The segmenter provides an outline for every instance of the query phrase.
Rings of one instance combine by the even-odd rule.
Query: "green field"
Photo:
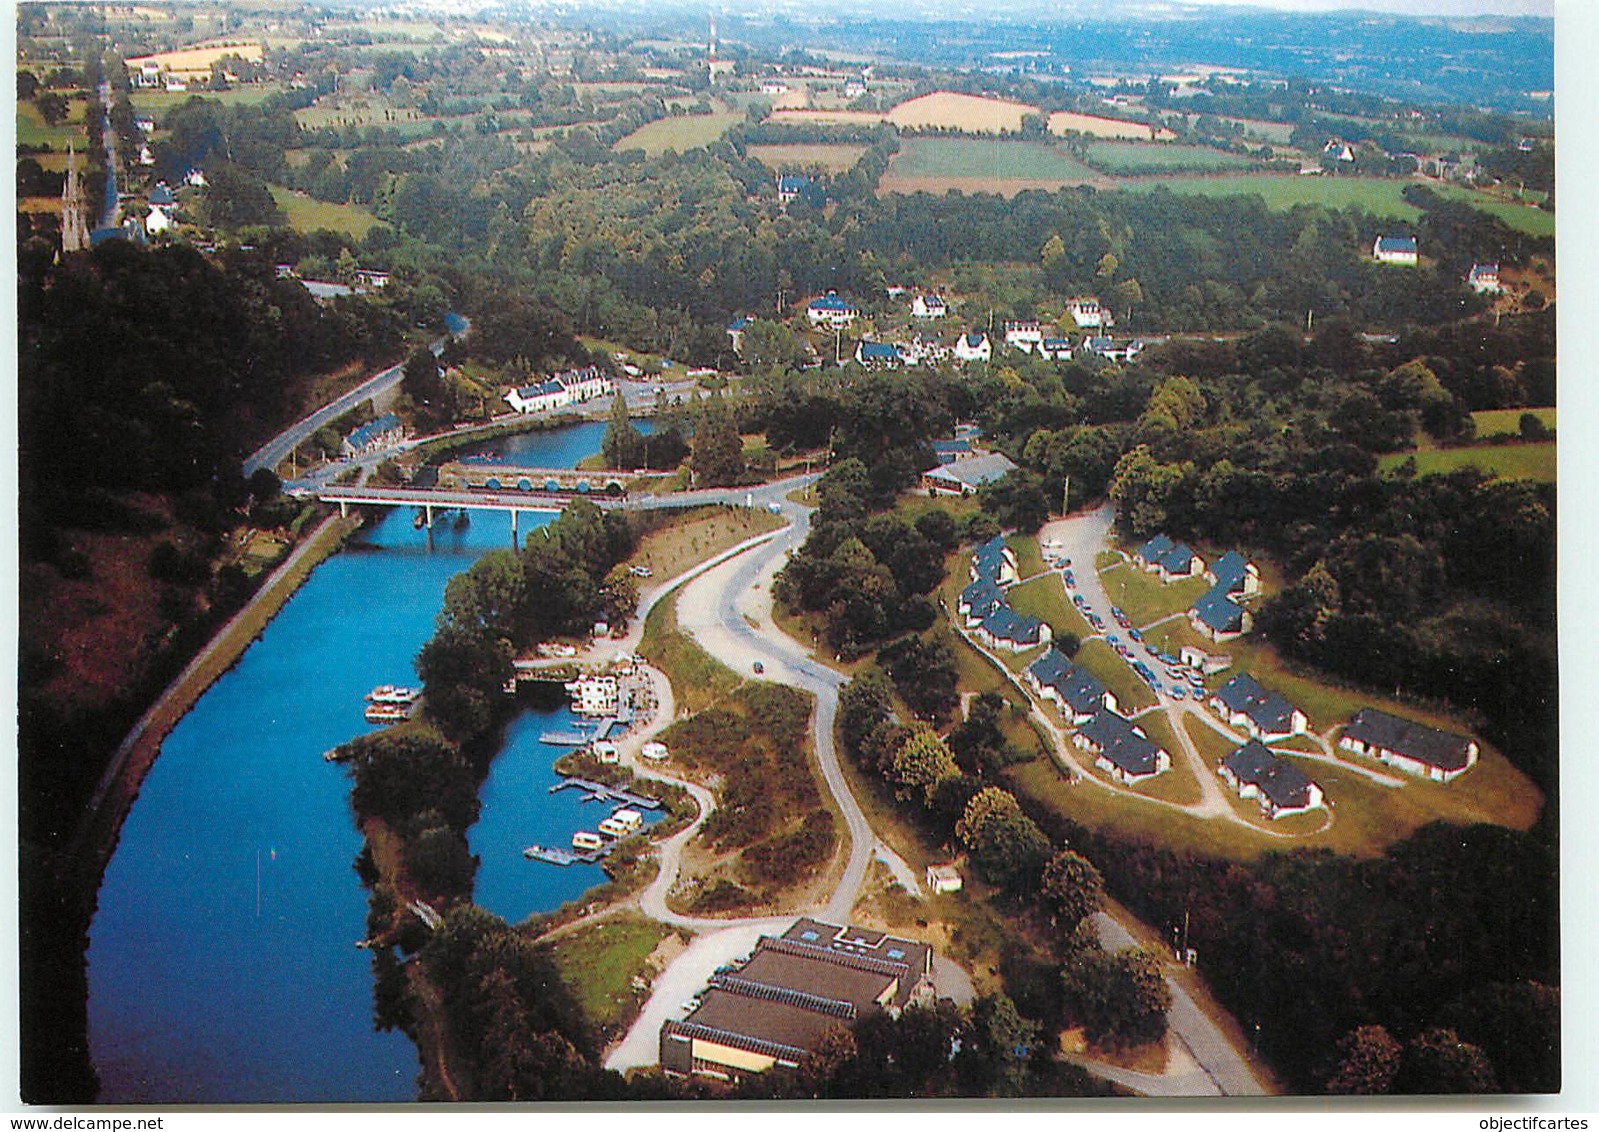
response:
[[[1058,575],[1048,575],[1011,588],[1006,594],[1012,609],[1019,614],[1036,617],[1048,624],[1054,633],[1068,632],[1083,640],[1092,635],[1093,630],[1066,597],[1064,587]]]
[[[81,154],[86,144],[86,136],[83,125],[86,103],[82,98],[69,101],[67,119],[55,126],[47,125],[32,102],[18,102],[16,117],[16,145],[38,146],[49,145],[55,150],[64,152],[71,143]]]
[[[1225,171],[1245,168],[1253,164],[1251,159],[1205,146],[1106,140],[1090,143],[1087,154],[1088,163],[1110,174],[1132,176],[1167,173]]]
[[[567,937],[550,947],[550,953],[562,981],[577,999],[588,1022],[596,1026],[612,1025],[632,1015],[646,995],[632,986],[632,978],[646,974],[647,959],[671,929],[636,915],[616,915]]]
[[[747,147],[748,156],[778,171],[817,168],[834,173],[847,172],[869,148],[865,145],[841,144],[788,144],[752,145]]]
[[[138,115],[149,117],[160,127],[165,113],[195,97],[230,105],[257,105],[283,89],[276,83],[261,83],[240,86],[224,91],[193,89],[183,92],[169,93],[163,90],[137,90],[130,93],[130,101]]]
[[[383,223],[369,211],[358,206],[334,204],[317,200],[289,189],[274,185],[270,186],[274,199],[287,215],[289,226],[301,233],[324,230],[348,233],[358,239],[363,238],[370,229]]]
[[[1465,202],[1475,208],[1499,219],[1512,229],[1538,238],[1553,237],[1556,231],[1556,213],[1453,185],[1428,185],[1447,198]]]
[[[1085,179],[1095,177],[1095,171],[1059,149],[1045,143],[984,138],[941,138],[913,137],[905,140],[899,153],[893,159],[889,176],[895,178],[959,178],[1035,180]]]
[[[1414,459],[1417,475],[1428,475],[1452,472],[1472,465],[1496,478],[1532,480],[1552,484],[1556,478],[1556,444],[1552,442],[1522,444],[1488,445],[1389,454],[1379,458],[1379,472],[1397,471],[1407,460]]]
[[[1521,415],[1531,413],[1547,428],[1553,431],[1556,427],[1556,409],[1552,407],[1542,408],[1526,408],[1476,411],[1471,414],[1478,438],[1484,438],[1499,435],[1519,435]]]
[[[1115,695],[1120,713],[1124,715],[1132,715],[1155,705],[1157,697],[1117,653],[1105,642],[1097,639],[1084,642],[1073,662],[1093,675]]]
[[[711,114],[686,117],[670,117],[648,123],[616,142],[613,149],[617,152],[633,149],[642,149],[651,157],[657,156],[669,149],[681,152],[705,146],[717,140],[733,125],[742,120],[742,115],[729,112],[716,112]]]
[[[1160,178],[1143,178],[1118,183],[1118,187],[1142,190],[1163,186],[1174,192],[1215,196],[1250,194],[1261,196],[1269,208],[1285,209],[1300,204],[1317,204],[1332,208],[1358,207],[1374,214],[1412,221],[1420,217],[1420,211],[1401,198],[1401,189],[1410,182],[1396,179],[1263,174]]]
[[[1134,625],[1143,626],[1167,616],[1184,613],[1211,585],[1201,576],[1167,584],[1161,582],[1158,574],[1143,572],[1126,563],[1103,571],[1099,577],[1111,602],[1123,611]]]

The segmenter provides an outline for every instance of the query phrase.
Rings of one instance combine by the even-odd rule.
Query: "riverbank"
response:
[[[218,630],[140,718],[113,755],[81,821],[65,863],[70,875],[60,878],[73,906],[86,924],[93,911],[101,877],[114,852],[121,827],[159,753],[164,739],[215,680],[228,671],[310,574],[313,569],[336,550],[361,524],[361,518],[330,515],[297,545],[237,613]]]

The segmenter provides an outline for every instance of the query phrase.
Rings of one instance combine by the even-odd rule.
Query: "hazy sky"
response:
[[[1233,5],[1244,3],[1250,6],[1308,12],[1347,10],[1353,9],[1400,13],[1411,15],[1478,15],[1482,14],[1548,16],[1555,15],[1555,0],[1187,0],[1192,3]]]

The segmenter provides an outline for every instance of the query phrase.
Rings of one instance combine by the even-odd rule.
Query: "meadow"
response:
[[[1387,454],[1379,458],[1379,472],[1392,473],[1413,458],[1417,476],[1447,473],[1473,466],[1497,478],[1510,479],[1525,479],[1552,484],[1556,478],[1556,446],[1554,442],[1523,444],[1484,445]]]
[[[1412,221],[1420,218],[1420,210],[1402,199],[1401,192],[1407,181],[1374,178],[1255,174],[1180,177],[1149,177],[1122,182],[1120,187],[1140,190],[1164,187],[1174,192],[1214,196],[1239,195],[1259,195],[1270,208],[1286,209],[1301,204],[1317,204],[1332,208],[1357,207],[1377,215]]]
[[[1097,182],[1098,176],[1091,168],[1046,143],[980,138],[912,138],[904,139],[900,152],[894,156],[880,186],[883,191],[913,192],[918,190],[939,191],[943,188],[999,192],[1009,195],[1024,188],[1056,186]]]
[[[886,117],[901,129],[939,128],[971,133],[1020,133],[1022,116],[1038,113],[1037,108],[1030,105],[1006,100],[940,91],[909,100],[893,107]]]
[[[1552,407],[1542,408],[1519,408],[1475,411],[1471,414],[1478,438],[1484,438],[1497,435],[1519,435],[1522,414],[1531,413],[1547,428],[1552,430],[1556,428],[1556,409]]]
[[[53,150],[64,152],[70,143],[81,153],[86,145],[86,136],[83,123],[86,107],[86,100],[75,98],[69,101],[67,118],[56,126],[47,125],[32,102],[18,102],[16,116],[16,145],[21,146],[51,146]]]
[[[304,194],[279,186],[269,186],[275,201],[286,213],[290,227],[301,233],[323,230],[347,233],[357,239],[363,238],[370,229],[383,223],[378,217],[360,206],[319,201]]]
[[[1124,141],[1095,141],[1088,146],[1087,160],[1090,165],[1112,175],[1133,176],[1180,172],[1205,172],[1235,170],[1249,167],[1254,163],[1249,158],[1204,146]]]
[[[613,151],[620,152],[632,149],[642,149],[652,158],[670,149],[681,152],[705,146],[717,140],[733,125],[742,120],[742,115],[727,110],[704,115],[663,118],[645,125],[617,141],[613,147]]]
[[[1110,138],[1151,140],[1151,128],[1141,123],[1064,111],[1050,113],[1048,124],[1051,133],[1062,136],[1069,132],[1083,133],[1099,138]],[[1173,140],[1176,136],[1170,129],[1160,128],[1152,140]]]

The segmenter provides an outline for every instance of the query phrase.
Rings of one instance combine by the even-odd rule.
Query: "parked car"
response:
[[[756,661],[753,665],[753,672],[758,675],[764,673],[764,666],[762,662]]]
[[[1125,615],[1123,611],[1113,605],[1111,609],[1112,616],[1119,621],[1125,618]]]
[[[1171,685],[1170,694],[1175,700],[1184,700],[1186,697],[1186,690],[1182,685],[1178,684]]]
[[[1136,642],[1142,643],[1144,638],[1140,630],[1136,628],[1130,629],[1128,634],[1131,639]]]

